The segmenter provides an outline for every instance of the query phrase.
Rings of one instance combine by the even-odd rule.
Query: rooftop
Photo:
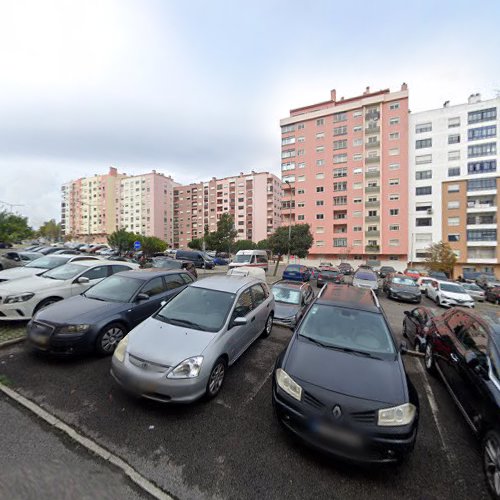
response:
[[[255,283],[261,283],[261,281],[251,276],[243,276],[239,275],[223,276],[217,275],[219,276],[211,276],[200,280],[190,285],[195,287],[206,288],[221,291],[232,293],[236,293],[244,286]]]

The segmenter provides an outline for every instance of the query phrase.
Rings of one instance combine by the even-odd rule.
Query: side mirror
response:
[[[472,351],[467,351],[465,354],[465,359],[466,363],[470,368],[475,369],[479,366],[479,360],[476,354]]]
[[[88,284],[90,281],[88,277],[80,276],[76,281],[76,283],[81,284]]]
[[[399,349],[400,354],[403,355],[407,354],[408,350],[408,349],[406,341],[402,341],[400,344]]]
[[[407,310],[405,310],[404,313],[404,315],[409,316],[411,315],[411,311]]]
[[[232,322],[232,326],[239,326],[246,325],[247,323],[247,318],[245,317],[239,316],[241,317],[236,317]]]
[[[150,298],[149,295],[146,293],[139,293],[136,297],[136,301],[150,300],[148,299]]]

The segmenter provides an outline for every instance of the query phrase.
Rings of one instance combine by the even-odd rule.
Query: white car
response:
[[[444,281],[434,280],[432,284],[427,289],[427,295],[431,300],[435,301],[438,306],[448,307],[459,306],[474,308],[475,305],[474,300],[460,284]]]
[[[75,262],[71,262],[47,271],[39,276],[33,276],[19,279],[0,284],[0,321],[25,320],[31,319],[37,311],[55,302],[80,294],[103,279],[117,272],[138,269],[139,264],[119,261],[107,261],[87,259]]]
[[[19,267],[0,271],[0,287],[1,283],[28,277],[40,275],[48,270],[61,266],[68,263],[83,260],[99,260],[98,256],[88,256],[68,254],[60,254],[56,255],[52,254],[46,256],[42,256],[23,267]]]
[[[416,282],[419,287],[421,292],[425,295],[427,295],[427,291],[434,281],[436,281],[435,279],[428,277],[422,277],[422,276],[418,278]]]

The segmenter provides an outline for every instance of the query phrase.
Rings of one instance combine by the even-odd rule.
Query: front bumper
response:
[[[411,425],[391,428],[342,428],[329,421],[322,428],[315,425],[314,413],[305,412],[300,402],[295,403],[277,387],[273,380],[273,405],[277,419],[283,427],[309,446],[347,461],[358,463],[391,463],[400,461],[413,450],[416,438],[418,426],[418,417]]]
[[[440,300],[440,304],[444,307],[450,307],[457,306],[462,307],[473,308],[475,307],[475,303],[474,301],[470,302],[460,302],[454,299],[445,297],[441,297]]]
[[[35,305],[35,301],[31,299],[27,301],[9,304],[0,304],[0,321],[25,321],[31,319]]]
[[[392,297],[400,300],[412,302],[420,302],[421,300],[421,293],[419,289],[418,294],[411,294],[407,292],[401,291],[397,291],[389,290],[391,294]]]
[[[130,363],[127,353],[123,362],[118,361],[114,356],[112,360],[111,374],[116,382],[125,390],[134,395],[148,399],[164,403],[191,403],[201,398],[205,393],[209,375],[208,373],[204,374],[202,369],[202,374],[198,377],[187,379],[170,379],[166,377],[169,367],[162,371],[156,371],[145,368],[145,369],[136,366]]]
[[[282,326],[288,328],[292,328],[292,329],[296,326],[297,322],[295,317],[283,318],[277,318],[276,315],[273,319],[273,325]]]

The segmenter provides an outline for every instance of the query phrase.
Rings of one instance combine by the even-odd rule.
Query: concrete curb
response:
[[[104,448],[92,440],[84,436],[36,404],[15,391],[0,383],[0,391],[52,426],[65,434],[74,441],[102,459],[118,468],[134,483],[157,500],[174,500],[172,497],[143,476],[136,470],[122,459]]]
[[[24,337],[21,337],[5,341],[0,343],[0,350],[2,349],[21,342],[25,341],[26,337],[22,336]]]

